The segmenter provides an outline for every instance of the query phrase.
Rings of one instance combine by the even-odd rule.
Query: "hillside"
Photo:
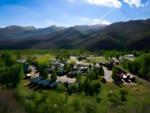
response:
[[[122,22],[111,24],[111,25],[106,27],[106,28],[99,32],[94,33],[90,35],[89,42],[91,44],[86,43],[88,47],[95,49],[97,48],[102,49],[108,49],[117,48],[122,49],[120,48],[137,49],[149,49],[150,47],[150,19],[146,20],[140,20],[134,21]],[[90,39],[94,39],[91,43]]]
[[[67,28],[61,27],[52,26],[47,28],[38,29],[33,27],[26,27],[12,26],[0,29],[0,48],[3,49],[20,49],[29,48],[38,49],[59,48],[63,48],[67,49],[74,48],[84,48],[93,50],[102,49],[139,49],[137,50],[146,49],[150,49],[150,19],[146,19],[148,20],[133,20],[126,22],[122,22],[114,23],[108,26],[103,25],[83,26],[76,26]]]

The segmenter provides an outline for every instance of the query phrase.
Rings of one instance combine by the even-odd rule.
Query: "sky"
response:
[[[63,26],[67,27],[77,25],[87,25],[102,24],[106,24],[108,25],[115,22],[133,20],[143,19],[147,19],[150,18],[150,0],[0,0],[0,27],[3,27],[13,25],[28,26],[43,27],[47,27],[52,25]]]

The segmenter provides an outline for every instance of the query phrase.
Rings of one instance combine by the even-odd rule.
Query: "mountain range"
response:
[[[70,49],[76,49],[83,48],[91,50],[108,49],[108,50],[115,49],[122,49],[149,50],[150,48],[150,19],[145,19],[147,20],[132,20],[125,22],[120,22],[114,23],[110,25],[81,25],[65,28],[67,27],[62,27],[52,26],[45,28],[36,28],[32,26],[25,27],[13,25],[14,26],[9,26],[4,28],[0,28],[0,49],[47,49],[56,48],[61,49],[59,48]]]

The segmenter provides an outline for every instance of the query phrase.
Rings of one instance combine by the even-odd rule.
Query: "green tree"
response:
[[[69,84],[68,88],[68,92],[70,96],[72,93],[76,93],[78,90],[78,84],[76,83],[72,83],[74,84]]]
[[[57,85],[56,91],[61,92],[67,91],[66,90],[66,88],[64,84],[60,83]]]
[[[116,67],[113,67],[112,72],[113,73],[112,76],[113,79],[116,80],[116,76],[120,71],[121,70]]]
[[[126,90],[122,89],[123,90],[120,90],[121,99],[122,101],[126,101],[127,99],[128,92]]]
[[[104,75],[104,71],[102,67],[103,66],[100,66],[97,71],[98,71],[99,75],[102,76]]]
[[[57,72],[55,71],[54,70],[51,74],[51,81],[55,82],[57,79]]]
[[[116,94],[112,92],[113,93],[109,93],[108,96],[109,101],[115,106],[121,105],[122,103],[122,102],[119,95]]]
[[[17,64],[19,65],[15,65],[9,70],[13,71],[10,73],[13,73],[9,76],[11,76],[11,81],[9,82],[12,82],[12,87],[16,87],[21,81],[23,76],[23,69],[22,65],[21,65]]]
[[[64,69],[66,72],[70,72],[72,69],[72,68],[71,64],[67,64],[69,63],[65,64]]]
[[[98,80],[93,80],[91,83],[91,87],[94,94],[98,94],[100,92],[101,88],[100,81]]]
[[[0,77],[0,83],[6,85],[8,87],[15,87],[19,84],[21,80],[23,75],[23,70],[22,72],[23,68],[22,70],[22,65],[18,64],[14,65],[13,66],[0,68],[0,74],[1,72]]]
[[[95,72],[93,68],[87,75],[87,78],[91,80],[96,80],[98,77],[98,73],[97,75],[96,70]]]
[[[45,77],[43,78],[48,78],[48,71],[46,69],[42,68],[40,70],[40,76]]]
[[[16,63],[16,56],[12,54],[3,54],[2,56],[2,60],[4,60],[4,61],[6,65],[6,66],[10,66]]]
[[[90,84],[91,80],[87,78],[86,78],[84,82],[84,91],[86,95],[86,96],[90,94],[91,94],[91,92],[90,88],[91,88]]]

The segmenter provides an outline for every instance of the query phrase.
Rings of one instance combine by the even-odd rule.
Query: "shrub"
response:
[[[67,91],[66,90],[66,88],[64,84],[60,83],[57,85],[56,91],[61,92]]]

